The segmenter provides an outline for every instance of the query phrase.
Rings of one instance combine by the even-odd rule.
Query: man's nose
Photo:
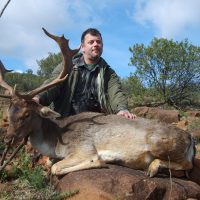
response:
[[[100,44],[96,41],[94,41],[94,46],[98,46]]]

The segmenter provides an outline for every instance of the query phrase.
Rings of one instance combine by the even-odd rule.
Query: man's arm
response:
[[[114,113],[115,113],[118,115],[123,116],[130,119],[135,119],[136,116],[129,112],[128,109],[128,105],[127,98],[122,89],[121,83],[118,76],[117,75],[111,68],[109,68],[108,77],[109,75],[108,82],[108,90],[109,102],[112,109]]]

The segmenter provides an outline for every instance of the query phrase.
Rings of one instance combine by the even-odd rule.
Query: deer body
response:
[[[135,169],[141,169],[148,170],[148,175],[153,176],[157,173],[159,168],[170,168],[176,170],[187,170],[192,168],[192,161],[194,154],[194,146],[191,135],[186,132],[169,125],[146,119],[138,118],[134,120],[130,120],[116,115],[106,115],[99,113],[93,113],[88,112],[57,120],[46,119],[34,113],[37,126],[33,126],[29,127],[30,132],[25,133],[30,135],[30,141],[35,148],[44,155],[45,155],[62,160],[52,165],[52,173],[59,175],[83,169],[93,168],[105,166],[105,163],[111,163],[118,164]],[[31,111],[35,113],[35,109]]]

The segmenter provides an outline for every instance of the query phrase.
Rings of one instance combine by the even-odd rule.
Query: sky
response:
[[[181,41],[187,38],[193,45],[200,46],[200,0],[100,0],[34,0],[11,0],[11,1],[0,19],[0,59],[6,68],[21,72],[32,69],[35,74],[38,68],[37,61],[47,57],[49,53],[58,53],[59,49],[55,42],[49,38],[43,33],[42,28],[43,27],[53,34],[58,35],[63,35],[70,40],[69,44],[72,49],[80,46],[80,38],[83,31],[90,27],[97,28],[102,34],[104,45],[103,57],[107,62],[116,72],[120,77],[125,78],[134,72],[134,66],[129,66],[131,55],[129,48],[136,44],[143,44],[148,46],[154,37],[172,39],[175,41]],[[8,0],[0,0],[0,11],[1,11]]]

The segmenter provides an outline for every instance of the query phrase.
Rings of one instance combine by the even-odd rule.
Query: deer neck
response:
[[[57,157],[55,153],[55,149],[58,142],[59,138],[61,134],[61,129],[55,122],[45,118],[40,118],[42,119],[38,122],[33,131],[30,135],[30,141],[34,148],[36,148],[41,154],[49,156],[55,158]]]

